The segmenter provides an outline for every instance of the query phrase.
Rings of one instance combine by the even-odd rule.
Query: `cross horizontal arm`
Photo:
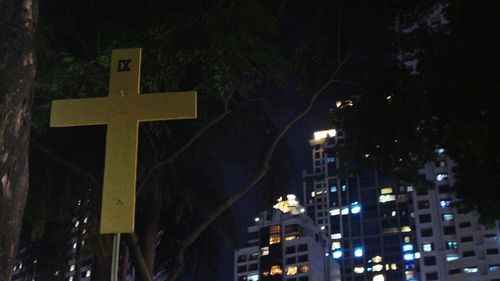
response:
[[[143,94],[138,97],[133,109],[137,111],[134,115],[136,115],[138,120],[143,121],[177,120],[182,119],[192,119],[197,117],[197,102],[196,104],[197,94],[195,91],[188,91],[186,92],[173,92],[157,94]]]
[[[106,105],[110,102],[108,97],[100,97],[96,98],[91,98],[68,100],[54,100],[52,103],[50,119],[50,127],[56,127],[82,126],[85,125],[102,125],[107,123],[110,113]]]

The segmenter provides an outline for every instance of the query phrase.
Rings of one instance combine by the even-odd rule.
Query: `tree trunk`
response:
[[[29,138],[31,114],[32,90],[36,70],[35,59],[35,32],[37,16],[37,0],[0,0],[0,33],[2,37],[0,44],[0,93],[1,97],[0,112],[1,116],[0,133],[0,179],[2,187],[0,191],[0,281],[10,281],[16,257],[24,209],[28,192],[29,177],[28,167]]]
[[[148,271],[138,241],[137,237],[135,233],[125,233],[124,236],[126,242],[129,249],[130,256],[134,264],[137,274],[137,279],[145,281],[152,281],[151,275]]]

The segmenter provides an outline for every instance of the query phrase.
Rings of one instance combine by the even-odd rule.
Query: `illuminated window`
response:
[[[341,189],[344,193],[346,190],[346,185],[345,184],[341,186]]]
[[[340,239],[342,238],[342,234],[340,233],[333,233],[335,234],[331,234],[331,239]]]
[[[407,243],[411,242],[410,241],[410,237],[409,236],[405,236],[404,238],[404,242]]]
[[[372,260],[374,263],[378,263],[382,262],[382,257],[380,256],[376,256],[372,258]]]
[[[438,181],[442,181],[447,179],[448,177],[448,175],[444,173],[440,173],[436,175],[436,180]]]
[[[91,271],[89,270],[87,272],[86,270],[86,275],[84,276],[89,277],[91,276]]]
[[[280,232],[280,225],[274,225],[270,226],[270,234],[279,234]]]
[[[340,215],[340,209],[334,209],[330,211],[330,215],[335,216],[336,215]]]
[[[270,270],[270,274],[271,276],[276,275],[280,275],[282,274],[282,270],[280,266],[281,265],[273,265]]]
[[[332,250],[335,250],[341,248],[341,242],[332,242]]]
[[[440,202],[440,207],[442,208],[446,208],[450,207],[452,203],[451,199],[441,199]]]
[[[408,254],[404,254],[403,258],[405,259],[403,260],[409,261],[414,260],[414,254],[412,253],[406,253]]]
[[[361,205],[357,202],[355,202],[351,204],[351,212],[352,214],[356,214],[360,213],[361,209]]]
[[[295,265],[287,267],[286,272],[286,274],[290,276],[293,275],[297,274],[298,271],[298,267]]]
[[[391,194],[387,194],[385,195],[380,195],[379,198],[379,203],[382,203],[394,201],[396,200],[396,195]]]
[[[442,215],[442,217],[443,221],[453,221],[454,219],[454,215],[451,213],[446,213]]]
[[[269,254],[269,247],[262,247],[261,250],[261,255],[264,256]]]
[[[362,257],[364,252],[363,249],[364,248],[359,247],[357,248],[355,248],[354,251],[354,256],[357,257]]]
[[[324,139],[328,137],[335,137],[336,135],[336,130],[334,129],[329,129],[331,130],[327,130],[314,132],[314,140],[320,140]]]
[[[414,249],[412,244],[404,244],[402,247],[402,248],[404,252],[413,251],[413,249]]]
[[[287,241],[294,240],[300,238],[296,235],[288,235],[290,236],[286,236],[285,239]]]
[[[392,263],[390,266],[391,270],[397,270],[398,268],[396,263]]]
[[[382,271],[383,267],[383,265],[381,264],[377,264],[372,266],[372,270],[373,272],[377,272]]]
[[[433,251],[433,243],[424,243],[423,246],[423,251],[425,252],[429,252]]]
[[[330,188],[330,192],[337,192],[337,186],[331,186]]]
[[[341,214],[344,215],[350,214],[349,213],[349,208],[342,208],[341,210]]]
[[[448,261],[452,261],[460,259],[458,258],[460,257],[456,254],[449,254],[446,256],[446,260]]]
[[[73,281],[74,277],[72,276],[70,276],[68,280],[69,281]]]
[[[447,241],[446,244],[446,249],[457,249],[458,247],[458,242],[454,240],[449,240],[451,241]]]
[[[342,250],[338,249],[334,251],[333,250],[332,256],[334,259],[338,259],[342,257]]]
[[[75,265],[71,265],[70,267],[70,271],[74,271],[75,269]]]
[[[500,271],[500,264],[490,264],[488,268],[489,271]]]
[[[261,273],[263,274],[262,275],[265,277],[267,277],[269,275],[269,271],[265,271]]]
[[[389,228],[384,228],[383,232],[386,233],[396,233],[400,232],[400,228],[396,227],[387,227]]]
[[[251,274],[253,275],[248,275],[247,281],[258,281],[259,279],[259,275],[257,274]]]
[[[396,211],[392,211],[391,213],[391,217],[392,215],[393,217],[397,215],[397,212]]]
[[[386,188],[382,188],[380,191],[380,194],[389,194],[393,193],[393,188],[391,187],[384,187]]]
[[[360,274],[364,273],[365,269],[364,267],[355,267],[354,269],[354,273],[359,274]]]
[[[374,275],[372,281],[385,281],[385,278],[383,274],[376,274],[378,275]]]
[[[305,273],[309,272],[309,266],[306,264],[305,264],[300,267],[300,271],[301,273]]]
[[[411,232],[411,227],[409,226],[405,226],[401,227],[401,232]]]
[[[478,268],[476,267],[465,267],[464,270],[465,273],[476,273],[478,272]]]
[[[270,245],[275,244],[277,244],[281,242],[280,235],[281,234],[272,234],[271,236],[270,234],[269,243]]]

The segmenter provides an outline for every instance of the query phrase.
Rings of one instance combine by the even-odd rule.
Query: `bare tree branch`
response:
[[[129,252],[132,259],[134,261],[135,267],[140,278],[140,280],[147,281],[151,281],[153,276],[149,273],[146,265],[145,260],[140,247],[138,241],[137,237],[135,233],[127,233],[122,235],[125,239],[125,240],[130,251]]]
[[[270,169],[270,162],[277,146],[283,137],[289,130],[296,123],[312,110],[313,106],[317,99],[329,86],[335,82],[335,79],[343,67],[350,59],[353,55],[349,55],[340,63],[335,71],[327,82],[317,91],[312,96],[307,107],[299,113],[283,127],[275,137],[265,155],[265,158],[258,174],[252,179],[250,183],[234,195],[226,200],[223,204],[213,211],[203,223],[196,228],[189,236],[180,243],[180,248],[175,260],[175,264],[173,272],[168,277],[167,281],[175,281],[183,271],[185,266],[184,254],[186,250],[219,216],[253,188],[254,188],[267,173]]]
[[[140,196],[144,188],[154,174],[156,172],[162,167],[169,164],[173,163],[177,157],[187,150],[190,146],[194,143],[208,130],[232,112],[232,110],[227,110],[227,103],[225,103],[226,110],[212,120],[208,123],[192,136],[192,138],[176,151],[176,152],[166,159],[162,160],[158,162],[148,171],[144,177],[140,182],[137,189],[137,196]]]

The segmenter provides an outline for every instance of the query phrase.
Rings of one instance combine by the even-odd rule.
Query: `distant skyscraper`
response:
[[[330,242],[324,231],[314,225],[313,221],[304,214],[304,208],[300,206],[295,196],[290,194],[285,198],[280,198],[271,213],[265,212],[255,219],[255,225],[248,227],[248,247],[235,250],[235,258],[234,281],[273,281],[277,280],[296,281],[340,281],[340,271],[339,266],[330,256],[329,246]]]
[[[388,281],[417,280],[418,273],[416,265],[418,256],[413,226],[411,196],[412,187],[396,185],[387,178],[381,176],[376,170],[365,170],[358,174],[352,175],[344,175],[339,172],[340,163],[349,159],[339,159],[336,149],[336,145],[344,141],[343,131],[330,130],[316,131],[310,142],[312,148],[313,170],[303,174],[304,201],[307,207],[307,213],[330,237],[332,241],[330,247],[333,259],[341,263],[342,281]],[[337,103],[337,106],[350,106],[349,101]]]
[[[429,190],[413,190],[417,234],[418,238],[418,249],[421,253],[420,264],[422,281],[438,280],[443,281],[500,281],[500,257],[499,253],[500,235],[498,223],[493,227],[489,229],[477,222],[478,217],[475,212],[465,213],[450,206],[455,200],[453,193],[454,178],[452,170],[455,163],[443,154],[444,150],[437,150],[439,156],[435,162],[426,164],[420,173],[434,183],[434,188]]]

